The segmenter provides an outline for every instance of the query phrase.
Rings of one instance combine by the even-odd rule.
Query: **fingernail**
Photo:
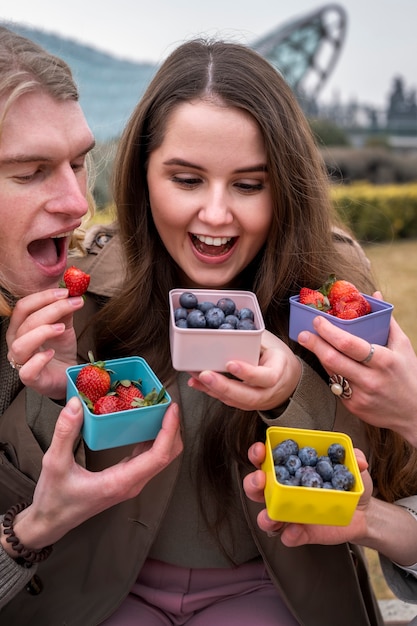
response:
[[[80,296],[78,297],[70,297],[69,300],[72,306],[77,307],[81,305],[84,301],[82,297]]]
[[[300,332],[297,339],[300,344],[307,342],[308,338],[308,333],[304,331]]]
[[[67,288],[59,288],[54,291],[54,296],[58,299],[63,299],[67,298],[69,293]]]
[[[201,372],[199,376],[199,380],[205,384],[208,385],[212,384],[213,380],[213,377],[211,373],[207,371],[203,372]]]
[[[234,375],[237,376],[239,375],[241,369],[239,365],[235,362],[232,361],[227,363],[226,368],[229,373]]]
[[[80,405],[80,403],[79,399],[75,396],[74,396],[70,398],[70,399],[67,403],[65,408],[70,414],[74,415],[78,413]]]

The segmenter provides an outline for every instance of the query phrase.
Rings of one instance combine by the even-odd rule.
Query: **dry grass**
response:
[[[371,261],[378,285],[382,292],[384,299],[394,304],[394,314],[396,319],[410,338],[416,350],[417,348],[416,299],[417,287],[417,240],[405,240],[397,242],[370,245],[366,247],[366,252]]]
[[[382,292],[384,299],[394,304],[394,310],[395,318],[410,338],[417,351],[417,334],[416,311],[415,307],[417,288],[417,240],[406,241],[371,245],[366,247],[366,252],[371,261],[378,285]],[[388,587],[381,571],[377,554],[371,550],[366,550],[373,586],[378,599],[385,599],[394,598],[395,596]]]

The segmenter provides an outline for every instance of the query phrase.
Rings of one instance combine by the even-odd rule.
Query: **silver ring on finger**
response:
[[[374,354],[375,350],[375,346],[372,344],[370,344],[370,347],[369,352],[365,359],[362,360],[361,363],[366,364],[370,362]]]
[[[12,357],[11,360],[9,362],[11,367],[16,370],[19,371],[23,366],[24,365],[17,363]]]
[[[343,375],[335,374],[329,378],[329,387],[333,394],[341,398],[346,399],[350,399],[352,395],[352,390],[347,379],[342,376]]]

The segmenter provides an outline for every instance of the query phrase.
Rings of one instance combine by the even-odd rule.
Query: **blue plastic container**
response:
[[[83,400],[84,418],[82,434],[86,443],[91,450],[98,450],[107,449],[154,439],[160,430],[164,414],[171,403],[171,396],[166,392],[166,402],[150,406],[136,408],[118,412],[101,415],[96,415],[92,413]],[[105,361],[107,369],[112,370],[111,375],[112,381],[129,379],[135,381],[141,380],[141,392],[145,395],[155,389],[158,393],[163,386],[145,360],[140,357],[130,357]],[[75,384],[78,373],[87,364],[83,364],[67,368],[67,400],[76,395],[80,397]]]
[[[298,335],[301,331],[306,330],[311,332],[317,334],[313,326],[313,321],[316,316],[322,316],[338,327],[356,336],[366,340],[370,343],[382,345],[386,345],[389,333],[389,328],[393,305],[387,302],[376,299],[368,295],[363,294],[371,306],[372,311],[368,314],[352,320],[344,320],[306,305],[300,303],[298,295],[290,297],[289,337],[293,340],[297,341]]]

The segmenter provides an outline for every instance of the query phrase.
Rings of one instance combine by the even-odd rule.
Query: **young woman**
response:
[[[348,541],[384,550],[388,557],[406,566],[417,562],[416,521],[403,509],[390,503],[416,492],[416,453],[394,434],[362,424],[328,388],[328,375],[311,352],[288,340],[288,299],[303,286],[319,287],[330,273],[354,282],[364,293],[375,291],[367,262],[357,243],[336,222],[329,198],[327,176],[307,123],[285,81],[265,60],[248,48],[232,43],[193,41],[180,46],[161,67],[133,114],[122,137],[116,162],[114,186],[122,246],[126,261],[126,277],[121,294],[107,305],[96,325],[97,353],[104,358],[141,353],[171,389],[181,406],[185,449],[180,469],[171,465],[162,491],[160,481],[137,499],[140,523],[147,526],[146,541],[134,544],[136,580],[123,604],[105,624],[211,624],[319,624],[337,622],[343,625],[382,623],[367,577],[360,551]],[[351,525],[327,542],[321,539],[295,549],[259,531],[256,521],[260,508],[242,498],[241,481],[248,472],[247,449],[256,441],[263,441],[268,424],[346,431],[368,457],[378,502],[369,489]],[[204,288],[251,289],[258,297],[267,329],[258,367],[231,360],[225,375],[211,371],[190,374],[174,372],[170,361],[168,292],[172,288]],[[120,531],[117,548],[128,550],[128,541]],[[386,449],[393,463],[386,463]]]

